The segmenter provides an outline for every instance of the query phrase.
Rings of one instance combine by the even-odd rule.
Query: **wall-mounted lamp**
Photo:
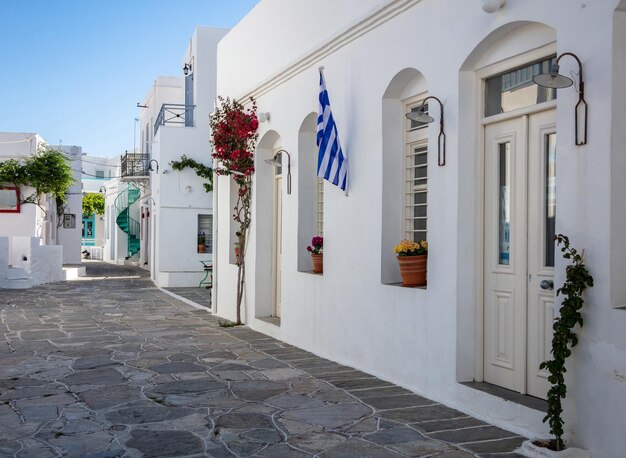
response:
[[[136,105],[138,108],[148,108],[148,105],[143,105],[138,102]]]
[[[183,72],[186,77],[192,70],[192,66],[191,63],[185,63],[183,68]]]
[[[485,12],[489,13],[493,13],[497,11],[503,7],[506,1],[507,0],[481,0],[481,7]]]
[[[274,155],[272,159],[265,160],[266,163],[274,167],[278,167],[282,166],[282,153],[286,153],[288,158],[287,171],[287,194],[291,194],[291,183],[290,160],[290,154],[285,150],[282,149],[277,151]]]
[[[153,159],[149,161],[149,165],[148,170],[150,172],[156,172],[158,173],[159,168],[159,164],[157,160],[155,159]],[[152,164],[153,162],[156,163],[156,171],[153,167]]]
[[[446,162],[446,139],[444,131],[444,108],[441,100],[434,96],[428,96],[423,101],[417,111],[412,111],[404,115],[412,121],[424,123],[432,123],[435,119],[426,113],[425,112],[425,103],[430,99],[436,100],[440,106],[440,131],[438,137],[438,166],[444,166]]]
[[[578,87],[579,99],[575,107],[575,145],[585,145],[587,142],[587,104],[584,98],[584,86],[582,64],[579,58],[574,54],[570,52],[566,52],[557,57],[555,62],[552,66],[550,73],[545,73],[539,74],[533,77],[533,81],[540,86],[548,88],[558,89],[570,87],[574,82],[571,78],[559,74],[559,67],[558,63],[561,58],[567,55],[573,57],[577,62],[579,67],[578,80]],[[579,129],[579,113],[581,114],[582,120],[582,129]]]
[[[105,194],[106,192],[106,188],[105,186],[101,186],[99,189],[99,193]]]
[[[261,122],[265,122],[270,120],[270,113],[268,112],[258,112],[257,115],[258,121]]]

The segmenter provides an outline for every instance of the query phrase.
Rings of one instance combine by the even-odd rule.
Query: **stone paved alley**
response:
[[[480,456],[513,457],[523,438],[470,417],[367,374],[318,357],[310,353],[242,327],[220,329],[216,318],[177,300],[157,289],[142,269],[89,262],[87,276],[77,281],[50,284],[28,290],[0,290],[1,329],[0,356],[0,456],[31,457],[77,456],[100,457],[143,456],[368,457],[435,456],[449,458]]]

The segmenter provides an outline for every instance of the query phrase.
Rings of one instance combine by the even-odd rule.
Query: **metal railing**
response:
[[[187,127],[193,127],[194,124],[193,119],[193,112],[196,105],[174,104],[162,104],[160,111],[154,126],[154,134],[156,134],[160,126],[165,125],[177,125]]]
[[[142,177],[149,176],[149,155],[145,154],[131,153],[127,153],[121,157],[121,177]]]

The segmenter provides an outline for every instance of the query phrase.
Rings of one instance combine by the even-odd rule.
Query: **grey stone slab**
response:
[[[62,394],[66,391],[58,386],[52,385],[47,386],[37,387],[29,387],[12,390],[4,393],[0,396],[0,400],[15,400],[27,398],[47,396]]]
[[[29,398],[25,399],[21,399],[15,402],[16,407],[21,409],[22,408],[30,406],[62,406],[75,403],[76,399],[72,395],[66,394],[62,394],[58,395],[54,395],[42,397]]]
[[[191,433],[187,431],[153,430],[140,430],[131,431],[131,438],[126,444],[127,446],[138,450],[148,456],[160,456],[165,457],[198,454],[203,453],[205,449],[203,441]]]
[[[241,436],[247,439],[258,442],[271,444],[283,441],[283,436],[275,430],[271,429],[253,429],[242,434]]]
[[[40,340],[44,340],[61,338],[65,338],[68,336],[63,332],[56,330],[31,331],[24,331],[20,333],[22,339],[31,341]]]
[[[205,372],[208,368],[195,363],[187,362],[170,362],[167,363],[151,366],[150,369],[155,372],[160,373],[173,373],[196,372]]]
[[[380,445],[384,445],[404,443],[410,442],[427,440],[428,439],[413,429],[406,427],[398,427],[396,428],[386,429],[362,436],[369,441],[373,442]]]
[[[241,412],[239,413],[229,413],[222,415],[215,420],[216,427],[221,428],[249,430],[257,428],[260,429],[273,429],[273,423],[270,416],[257,413]]]
[[[144,399],[140,387],[134,386],[117,386],[110,388],[111,387],[91,389],[80,393],[79,397],[91,408],[97,410]]]
[[[367,398],[364,402],[378,410],[383,410],[410,407],[430,405],[437,404],[433,401],[416,395],[404,395],[400,396],[373,397]]]
[[[313,455],[299,450],[297,450],[291,447],[287,444],[276,444],[268,447],[259,452],[258,455],[265,458],[305,458]]]
[[[198,379],[179,381],[165,383],[161,383],[151,390],[153,393],[160,394],[177,394],[200,393],[211,391],[224,389],[226,385],[213,379],[205,378]]]
[[[100,356],[90,356],[79,358],[72,364],[72,368],[76,370],[86,370],[115,365],[117,365],[117,363],[111,360],[110,356],[106,355],[102,355]]]
[[[352,392],[351,394],[360,399],[365,399],[373,397],[382,397],[398,395],[409,395],[414,394],[411,392],[403,388],[396,386],[389,386],[377,388],[365,389]]]
[[[329,405],[318,407],[290,410],[286,410],[279,415],[280,418],[318,425],[330,428],[336,428],[356,421],[372,413],[371,409],[359,404],[343,405]]]
[[[106,415],[106,419],[111,423],[115,423],[132,425],[148,423],[159,422],[166,420],[172,420],[184,417],[192,414],[194,410],[187,408],[179,407],[147,406],[139,406],[135,407],[125,408],[111,412]]]
[[[265,400],[265,403],[285,409],[319,407],[324,405],[323,401],[315,399],[303,394],[295,394],[285,393]]]
[[[448,420],[442,420],[430,421],[413,424],[412,426],[421,431],[426,432],[433,432],[466,428],[469,427],[488,425],[486,423],[472,417],[461,418]]]
[[[312,432],[302,436],[296,435],[289,438],[289,443],[295,447],[314,453],[318,453],[338,445],[347,440],[347,437],[341,434],[327,431],[322,431],[318,432]]]
[[[388,386],[392,385],[391,383],[375,378],[371,378],[365,379],[344,380],[332,382],[334,383],[332,384],[340,388],[345,389],[349,391],[370,388]]]
[[[96,433],[76,434],[68,435],[62,434],[48,440],[52,445],[65,452],[65,455],[73,457],[82,457],[86,455],[104,451],[108,449],[114,437],[106,432],[94,432]]]
[[[53,405],[46,405],[42,406],[30,406],[20,409],[20,413],[24,418],[26,422],[41,422],[45,421],[52,420],[58,417],[58,407]]]
[[[405,409],[387,410],[379,412],[376,414],[384,418],[409,423],[413,423],[432,420],[441,420],[461,417],[466,416],[460,412],[442,405],[438,404],[439,405],[409,408]]]
[[[77,372],[66,377],[64,381],[70,385],[120,385],[124,383],[125,379],[119,372],[112,368],[104,368],[100,369]]]
[[[445,453],[454,450],[453,446],[437,441],[428,439],[426,440],[416,441],[398,444],[392,444],[388,447],[405,455],[415,457],[436,456],[440,458],[445,457]]]
[[[516,437],[520,437],[516,434],[493,426],[481,426],[479,427],[475,427],[463,429],[443,431],[429,434],[430,437],[448,442],[457,443],[475,442],[480,441]]]
[[[371,443],[356,439],[351,439],[330,449],[319,455],[320,457],[327,458],[352,458],[356,457],[363,458],[397,458],[401,456],[400,454]]]
[[[492,453],[512,452],[521,446],[521,444],[527,439],[519,437],[517,438],[506,439],[460,444],[465,448],[479,454]]]

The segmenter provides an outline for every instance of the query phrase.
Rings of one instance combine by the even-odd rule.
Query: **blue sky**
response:
[[[232,27],[251,10],[258,0],[193,0],[184,2],[159,0],[0,0],[0,127],[0,131],[40,133],[51,144],[79,145],[91,155],[112,156],[122,154],[125,149],[132,149],[134,120],[139,115],[135,104],[142,100],[157,75],[182,75],[181,62],[189,40],[196,25]]]

